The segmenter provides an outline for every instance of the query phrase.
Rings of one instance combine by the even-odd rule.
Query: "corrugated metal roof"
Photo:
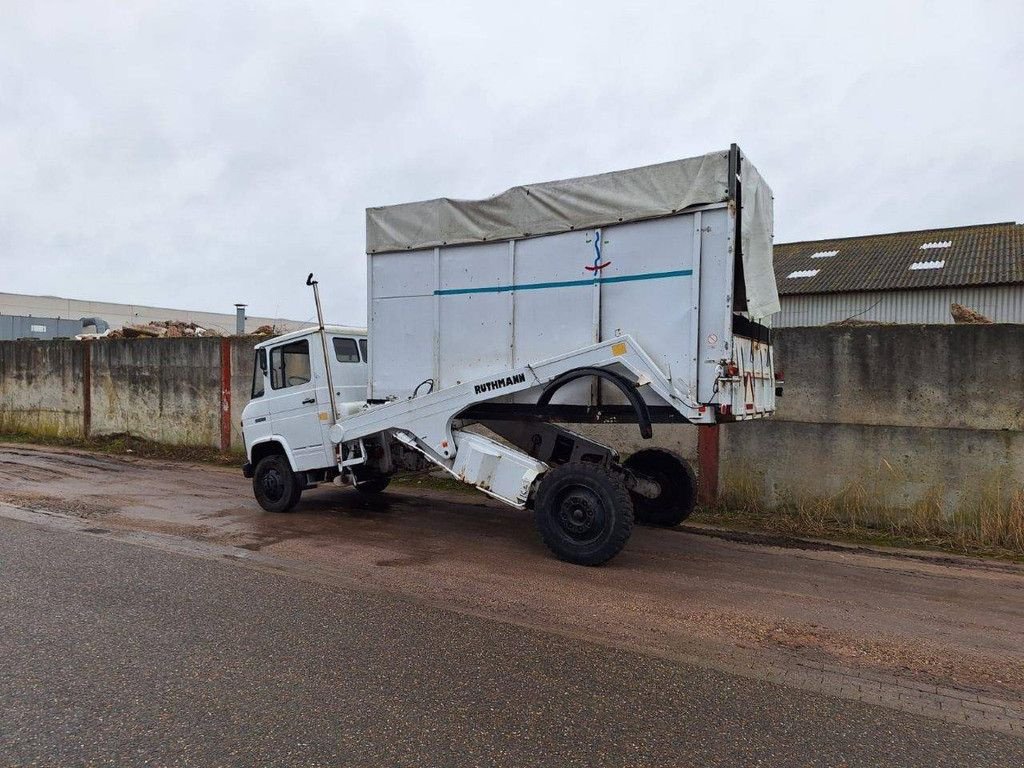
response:
[[[991,224],[780,244],[774,245],[774,266],[780,295],[866,291],[1024,283],[1024,226],[1009,222]],[[926,254],[942,255],[942,268],[910,268],[913,264],[928,261]],[[803,273],[816,268],[818,273],[811,277],[789,278],[792,273]],[[821,253],[831,251],[837,252],[827,258],[821,258]]]

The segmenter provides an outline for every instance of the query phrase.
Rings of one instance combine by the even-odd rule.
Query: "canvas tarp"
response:
[[[367,253],[378,253],[521,238],[603,226],[670,215],[692,206],[727,201],[729,151],[720,151],[693,158],[574,179],[518,186],[484,200],[461,200],[446,198],[374,208],[366,210]],[[749,314],[760,319],[780,309],[772,264],[772,193],[755,169],[745,158],[741,166],[742,194],[741,238]]]

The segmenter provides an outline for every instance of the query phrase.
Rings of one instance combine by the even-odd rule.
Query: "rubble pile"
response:
[[[951,313],[955,324],[991,324],[994,322],[980,313],[963,305],[954,302],[951,305]]]
[[[110,331],[104,338],[177,338],[200,337],[216,337],[225,335],[218,331],[204,328],[195,323],[171,320],[164,321],[151,321],[146,324],[126,325],[122,329]]]

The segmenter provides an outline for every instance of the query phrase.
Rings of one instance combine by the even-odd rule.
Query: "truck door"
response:
[[[311,354],[309,339],[301,339],[271,348],[269,357],[271,397],[270,409],[273,433],[285,440],[292,453],[296,471],[328,467],[333,461],[325,446],[321,428],[320,409],[318,402],[318,380],[325,378],[318,360],[323,354]]]
[[[360,347],[355,338],[351,337],[333,336],[331,340],[330,350],[334,384],[338,403],[364,403],[367,396],[367,367],[365,357],[361,360]]]

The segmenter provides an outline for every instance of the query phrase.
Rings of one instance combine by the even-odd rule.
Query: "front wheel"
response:
[[[633,522],[633,504],[623,479],[619,474],[597,465],[580,463],[569,463],[552,468],[542,477],[535,500],[536,523],[542,540],[558,558],[576,564],[591,566],[603,564],[621,551],[631,534]]]
[[[264,457],[257,463],[253,476],[253,486],[255,498],[261,507],[268,512],[281,513],[291,511],[300,500],[302,490],[298,479],[293,472],[286,456],[278,454]]]

